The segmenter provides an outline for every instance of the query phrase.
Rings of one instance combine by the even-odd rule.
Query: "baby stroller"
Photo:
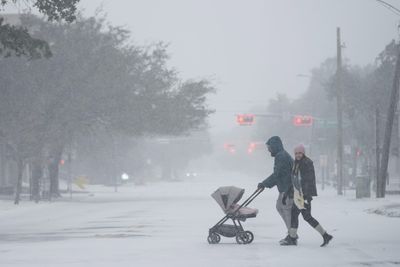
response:
[[[211,195],[221,207],[226,215],[219,222],[209,229],[209,234],[207,239],[209,244],[215,244],[219,243],[221,239],[220,235],[231,238],[235,236],[237,244],[249,244],[253,241],[254,237],[253,233],[249,231],[245,231],[241,222],[244,222],[248,218],[253,218],[257,216],[258,211],[259,210],[247,207],[263,190],[263,188],[257,189],[249,198],[244,201],[241,205],[237,204],[243,196],[245,190],[243,189],[232,186],[228,186],[224,187],[220,187]],[[232,220],[233,224],[226,224],[227,220]]]

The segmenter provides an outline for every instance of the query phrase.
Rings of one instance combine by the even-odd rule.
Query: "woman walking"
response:
[[[297,245],[297,241],[298,237],[297,232],[299,222],[298,218],[300,213],[302,214],[304,220],[312,227],[321,234],[323,241],[321,247],[326,246],[331,241],[333,237],[327,233],[317,220],[311,215],[311,201],[313,200],[313,196],[317,196],[315,173],[313,161],[305,155],[305,149],[303,145],[300,145],[295,148],[295,160],[292,171],[292,178],[293,186],[288,194],[289,196],[294,198],[294,205],[292,206],[291,217],[291,227],[289,231],[289,235],[281,245]]]

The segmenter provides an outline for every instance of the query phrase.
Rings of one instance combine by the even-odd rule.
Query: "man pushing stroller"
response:
[[[288,234],[284,239],[280,241],[280,245],[297,245],[297,241],[298,237],[297,232],[299,222],[298,219],[300,212],[303,217],[315,230],[321,234],[323,241],[321,247],[325,246],[331,241],[333,237],[327,233],[317,220],[311,214],[311,205],[312,197],[317,195],[316,183],[314,166],[312,160],[305,155],[305,149],[303,145],[300,145],[295,148],[295,159],[294,164],[291,164],[290,177],[290,182],[287,190],[282,193],[282,184],[287,182],[287,171],[289,159],[284,151],[282,143],[279,137],[272,137],[266,144],[273,157],[275,157],[274,173],[257,186],[260,187],[272,187],[276,185],[281,185],[281,188],[278,186],[279,196],[277,203],[277,207],[278,211],[284,220],[288,230]],[[278,144],[281,149],[281,155],[277,154],[273,155],[271,144]],[[289,206],[290,208],[290,216],[287,215]],[[286,159],[286,164],[281,163]],[[289,220],[289,225],[286,221]]]
[[[293,198],[288,198],[287,192],[289,192],[292,186],[291,175],[292,170],[293,166],[293,160],[289,153],[284,149],[283,144],[279,136],[272,136],[266,143],[269,152],[274,159],[274,170],[272,174],[262,182],[258,184],[258,188],[271,188],[277,185],[278,192],[279,192],[277,201],[276,202],[276,208],[279,214],[282,218],[284,222],[287,229],[287,236],[279,242],[281,243],[284,242],[289,236],[289,231],[291,227],[291,212],[293,204]]]

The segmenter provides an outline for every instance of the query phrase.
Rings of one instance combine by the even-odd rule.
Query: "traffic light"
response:
[[[254,153],[253,152],[256,147],[256,144],[253,142],[251,142],[248,147],[248,154]]]
[[[254,122],[254,115],[250,114],[239,114],[241,115],[237,115],[237,123],[242,126],[249,126],[253,124]]]
[[[247,154],[252,154],[254,151],[255,150],[259,148],[260,148],[263,143],[261,142],[251,142],[248,146],[247,152],[249,153]]]
[[[252,141],[249,145],[249,149],[250,148],[254,150],[257,146],[257,143],[253,142]]]
[[[313,124],[313,117],[311,116],[295,115],[293,118],[293,122],[294,126],[312,126]]]
[[[226,143],[224,145],[224,149],[230,153],[233,154],[236,152],[236,148],[234,144]]]

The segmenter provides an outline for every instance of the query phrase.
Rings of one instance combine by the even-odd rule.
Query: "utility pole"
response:
[[[395,127],[395,134],[394,132],[395,139],[395,143],[396,149],[395,147],[396,155],[396,176],[399,176],[400,174],[400,160],[399,153],[398,153],[400,150],[400,117],[397,111],[395,118],[395,120],[394,125],[398,127]]]
[[[383,146],[382,147],[382,154],[380,170],[379,175],[379,184],[380,192],[378,197],[385,198],[386,185],[388,164],[389,160],[391,139],[393,127],[394,117],[396,112],[399,99],[400,65],[400,52],[399,45],[397,45],[397,56],[394,77],[389,107],[388,106],[388,111],[385,130]]]
[[[342,70],[342,50],[341,37],[340,26],[337,29],[337,71],[336,75],[337,91],[337,191],[338,195],[343,195],[343,111],[342,113],[343,107],[343,90],[341,82]]]

